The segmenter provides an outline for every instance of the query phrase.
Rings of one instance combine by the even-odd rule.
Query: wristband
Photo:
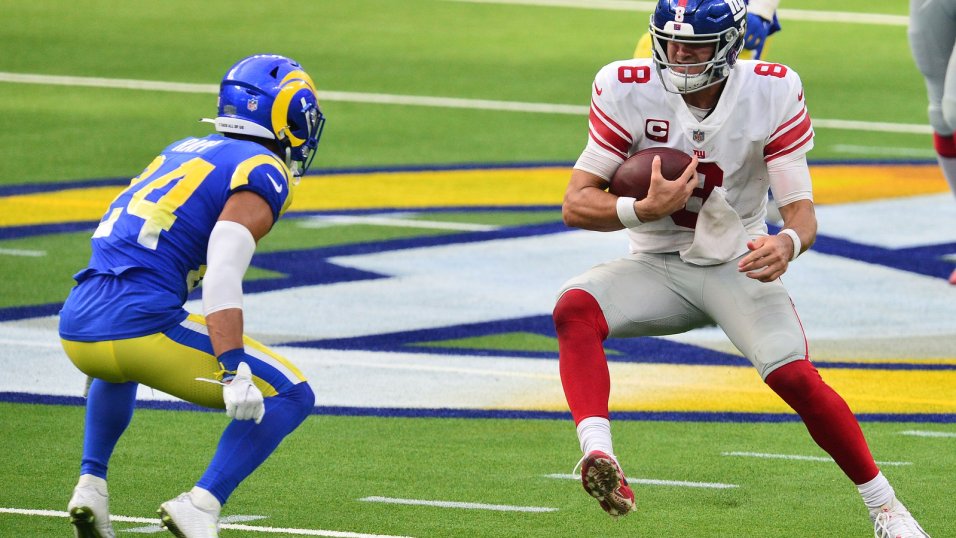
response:
[[[642,222],[637,215],[633,205],[637,200],[632,197],[618,197],[616,204],[616,209],[619,220],[626,228],[632,228],[640,225]]]
[[[235,371],[237,368],[239,363],[246,360],[246,354],[243,348],[236,348],[222,353],[217,359],[225,371]]]
[[[790,261],[794,260],[801,254],[802,243],[798,234],[794,230],[787,228],[780,230],[779,235],[786,235],[790,237],[793,243],[794,250]]]

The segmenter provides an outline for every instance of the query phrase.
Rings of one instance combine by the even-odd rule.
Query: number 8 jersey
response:
[[[631,154],[648,147],[668,146],[699,157],[698,171],[701,182],[684,208],[665,218],[628,229],[632,252],[677,252],[688,248],[693,241],[698,212],[715,187],[724,187],[728,201],[751,236],[767,234],[766,207],[770,188],[779,206],[801,199],[813,199],[809,187],[794,190],[791,185],[774,184],[767,168],[804,160],[813,143],[813,132],[799,76],[787,66],[756,61],[738,61],[727,80],[716,106],[710,112],[688,107],[681,94],[667,92],[651,59],[633,59],[611,63],[600,70],[594,80],[589,118],[589,141],[574,167],[608,180],[620,164]]]
[[[201,138],[188,138],[171,144],[112,201],[91,239],[92,253],[88,267],[73,276],[77,283],[60,313],[60,333],[63,338],[76,341],[94,341],[135,337],[158,332],[182,321],[189,314],[182,307],[189,293],[200,281],[204,273],[209,236],[230,195],[243,190],[255,192],[270,205],[275,221],[291,203],[290,182],[291,173],[286,165],[265,147],[255,142],[233,139],[216,134]]]

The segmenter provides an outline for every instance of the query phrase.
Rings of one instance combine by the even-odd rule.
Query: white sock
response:
[[[881,472],[879,472],[876,477],[870,481],[863,484],[857,485],[859,491],[867,508],[871,511],[879,510],[882,506],[890,503],[895,497],[895,491]]]
[[[614,457],[609,420],[602,417],[589,417],[582,420],[576,427],[582,453],[587,454],[597,449]]]
[[[196,486],[191,489],[190,494],[193,504],[204,511],[216,513],[217,517],[221,509],[221,505],[217,498],[207,490]]]
[[[949,184],[951,190],[954,195],[956,195],[956,158],[948,158],[937,155],[937,160],[945,178]]]

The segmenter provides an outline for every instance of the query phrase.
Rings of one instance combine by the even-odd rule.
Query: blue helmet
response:
[[[320,109],[315,85],[310,77],[297,62],[286,57],[277,55],[254,55],[241,60],[230,68],[222,80],[220,87],[217,118],[213,121],[218,132],[229,133],[274,140],[284,152],[286,161],[295,176],[304,175],[310,165],[323,130],[325,118]]]
[[[728,77],[735,64],[746,34],[746,0],[659,0],[650,20],[649,31],[653,39],[655,64],[666,89],[679,93],[690,93],[720,83]],[[714,45],[714,53],[710,60],[699,64],[681,65],[682,68],[703,67],[702,72],[695,74],[678,72],[670,68],[678,64],[670,62],[667,55],[667,42],[710,44]]]

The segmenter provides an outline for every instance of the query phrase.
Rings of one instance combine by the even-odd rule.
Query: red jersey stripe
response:
[[[764,154],[765,158],[769,156],[774,155],[783,150],[789,147],[804,136],[808,131],[812,132],[811,122],[809,115],[804,115],[803,121],[793,127],[768,143],[764,148]]]
[[[589,135],[592,140],[604,149],[609,152],[617,156],[623,160],[627,157],[626,153],[619,150],[605,142],[598,136],[597,136],[593,130],[589,128]]]
[[[592,107],[589,117],[591,130],[596,133],[605,141],[612,146],[618,151],[626,154],[630,147],[630,142],[608,126],[595,112]]]
[[[773,160],[790,154],[799,149],[809,142],[813,137],[814,134],[812,130],[801,139],[790,147],[770,156],[765,156],[765,161],[769,162]]]
[[[782,124],[773,132],[769,138],[773,138],[783,131],[787,129],[788,126],[797,121],[804,115],[807,114],[807,110],[805,106],[798,113],[786,121]]]
[[[591,105],[592,111],[596,111],[599,116],[611,127],[615,129],[620,133],[622,137],[626,139],[629,146],[634,139],[628,130],[623,128],[601,109],[592,100]]]

